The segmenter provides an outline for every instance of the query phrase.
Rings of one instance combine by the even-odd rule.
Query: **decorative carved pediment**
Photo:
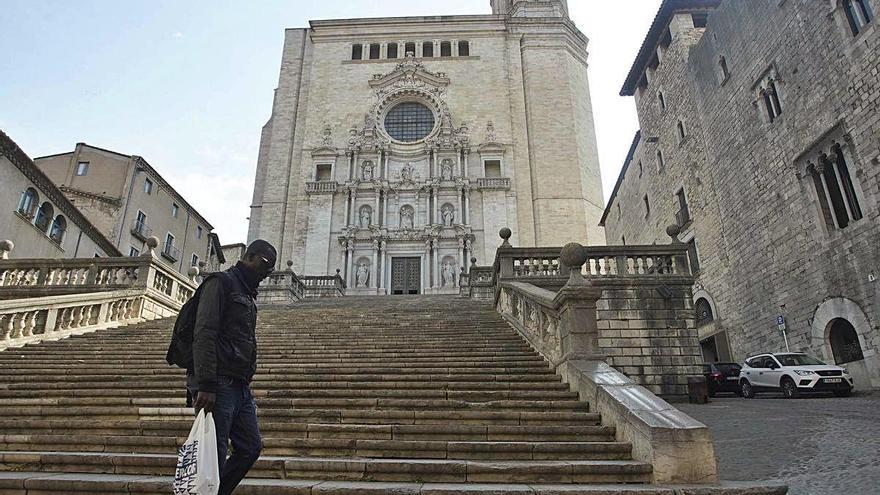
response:
[[[433,72],[426,69],[421,61],[417,60],[411,53],[407,53],[406,57],[390,72],[386,74],[375,74],[369,83],[371,87],[380,92],[406,88],[423,88],[432,87],[439,88],[449,86],[450,80],[446,74],[441,72]]]

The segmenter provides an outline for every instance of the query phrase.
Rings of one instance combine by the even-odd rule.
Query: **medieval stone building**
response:
[[[753,353],[799,349],[848,367],[861,388],[880,386],[880,300],[876,279],[880,270],[880,225],[878,221],[880,141],[880,35],[874,15],[880,8],[879,0],[668,0],[663,3],[621,92],[635,98],[641,126],[602,219],[610,244],[664,242],[666,226],[676,222],[681,228],[680,240],[688,243],[697,280],[694,293],[705,360],[741,360]]]
[[[309,29],[287,29],[272,116],[263,129],[248,239],[264,238],[279,246],[279,261],[292,260],[295,272],[320,275],[343,271],[352,294],[454,293],[460,271],[471,256],[486,264],[493,260],[499,228],[510,227],[518,246],[559,245],[569,241],[604,243],[604,231],[597,226],[602,210],[601,186],[587,73],[587,39],[569,19],[566,0],[491,0],[492,15],[360,19],[311,21]]]

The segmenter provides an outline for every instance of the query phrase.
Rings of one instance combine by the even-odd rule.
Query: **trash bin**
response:
[[[696,404],[704,404],[708,403],[708,385],[705,376],[688,376],[687,379],[689,402]]]

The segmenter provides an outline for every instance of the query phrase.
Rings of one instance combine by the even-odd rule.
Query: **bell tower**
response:
[[[568,17],[568,9],[567,0],[490,0],[493,15],[510,15],[516,17]]]

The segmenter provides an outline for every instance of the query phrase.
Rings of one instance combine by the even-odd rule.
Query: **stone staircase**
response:
[[[237,494],[361,494],[368,493],[429,494],[477,493],[606,494],[674,494],[695,493],[650,485],[652,465],[633,460],[629,443],[616,441],[614,428],[601,425],[601,420],[487,304],[449,297],[377,297],[315,300],[292,308],[262,309],[259,328],[259,369],[253,384],[264,441],[264,453]],[[184,441],[192,421],[192,410],[185,408],[183,372],[163,362],[173,320],[160,320],[0,352],[0,494],[77,493],[168,493],[178,445]]]

